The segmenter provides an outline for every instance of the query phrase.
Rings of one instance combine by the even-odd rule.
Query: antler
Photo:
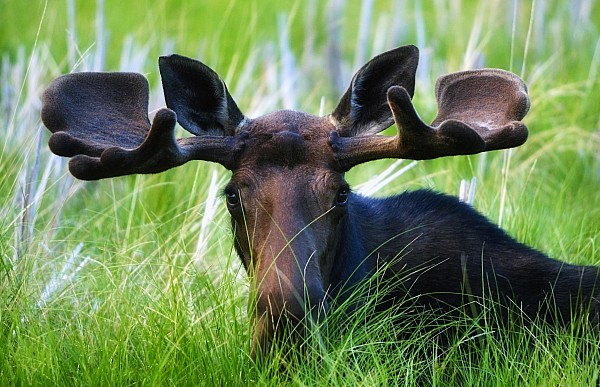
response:
[[[53,81],[43,96],[42,120],[52,134],[48,145],[55,154],[72,158],[69,165],[72,174],[81,179],[92,180],[136,173],[157,173],[193,160],[215,161],[232,170],[248,136],[241,128],[249,122],[239,110],[223,82],[215,72],[200,62],[177,55],[160,58],[159,63],[168,109],[159,109],[151,126],[148,117],[148,82],[142,75],[131,73],[81,73],[65,75]],[[438,115],[430,126],[420,119],[411,102],[419,51],[413,46],[403,46],[377,56],[358,71],[350,86],[329,118],[338,127],[330,138],[340,170],[347,171],[354,165],[381,158],[429,159],[443,156],[471,154],[521,145],[527,139],[527,129],[521,120],[528,111],[529,101],[525,84],[514,74],[501,70],[480,70],[460,72],[441,77],[436,84]],[[175,139],[175,122],[197,137]],[[396,121],[398,136],[389,137],[376,135]]]
[[[231,136],[205,135],[187,138],[175,139],[177,116],[173,110],[164,107],[157,112],[151,126],[148,117],[148,82],[142,75],[134,73],[73,73],[55,79],[43,95],[42,119],[46,127],[53,133],[49,141],[50,149],[59,156],[73,157],[69,163],[70,172],[79,179],[92,180],[137,173],[157,173],[185,163],[191,160],[203,160],[217,162],[231,169],[237,153],[242,145],[243,135]]]
[[[420,160],[455,155],[464,155],[519,146],[525,142],[528,134],[526,126],[520,121],[526,114],[530,105],[526,86],[522,80],[514,74],[503,70],[491,69],[483,69],[449,74],[439,78],[436,84],[436,95],[438,102],[438,113],[431,125],[425,124],[419,117],[412,103],[410,93],[403,86],[391,86],[387,92],[387,100],[398,129],[397,136],[366,135],[351,137],[341,137],[335,132],[331,135],[330,142],[335,151],[342,170],[348,170],[355,165],[380,158],[399,158]]]

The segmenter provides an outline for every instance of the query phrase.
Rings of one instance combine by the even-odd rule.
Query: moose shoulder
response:
[[[583,311],[597,324],[600,307],[600,269],[564,264],[518,242],[467,205],[450,196],[422,190],[383,199],[368,198],[352,193],[343,174],[357,164],[383,158],[429,159],[445,156],[470,154],[518,146],[527,139],[527,129],[521,121],[530,106],[525,84],[518,76],[502,70],[484,69],[448,74],[437,81],[438,115],[430,125],[421,121],[412,104],[419,51],[412,45],[385,52],[365,64],[356,74],[333,113],[322,118],[295,111],[278,111],[255,119],[243,116],[218,74],[200,62],[180,56],[160,57],[159,65],[167,106],[157,112],[151,125],[148,119],[148,83],[142,75],[130,73],[77,73],[56,78],[44,94],[42,119],[52,134],[48,145],[55,154],[71,157],[69,168],[76,178],[92,180],[136,173],[157,173],[193,160],[218,162],[233,173],[223,193],[231,216],[235,247],[251,279],[251,317],[254,324],[253,353],[266,351],[283,329],[292,328],[299,337],[308,323],[324,319],[330,307],[341,304],[355,289],[363,287],[376,275],[384,279],[389,292],[381,307],[391,306],[407,297],[434,310],[449,311],[462,306],[467,299],[489,298],[530,318],[565,324]],[[175,139],[176,122],[196,136]],[[377,135],[395,122],[399,131],[392,137]]]

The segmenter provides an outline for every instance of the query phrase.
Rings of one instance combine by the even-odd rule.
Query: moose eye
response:
[[[226,190],[225,193],[226,201],[228,206],[232,207],[236,207],[240,204],[240,200],[239,195],[235,190]]]
[[[339,189],[339,190],[337,194],[336,201],[336,205],[341,206],[343,206],[347,204],[350,191],[349,187],[348,186],[344,186]]]

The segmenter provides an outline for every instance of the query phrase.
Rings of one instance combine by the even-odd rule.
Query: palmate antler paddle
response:
[[[438,113],[431,125],[425,124],[418,115],[411,100],[415,84],[409,83],[408,89],[401,85],[391,86],[387,91],[387,100],[399,132],[394,137],[382,136],[374,134],[348,133],[344,126],[338,133],[332,133],[331,144],[336,149],[341,168],[346,171],[355,165],[373,160],[385,158],[398,158],[420,160],[456,155],[465,155],[500,149],[516,147],[524,143],[528,136],[527,128],[521,121],[528,111],[530,105],[525,83],[518,77],[507,71],[495,69],[484,69],[453,73],[439,78],[436,84],[436,95],[438,102]],[[332,116],[338,122],[343,122],[345,118],[338,118],[335,111]]]
[[[203,160],[217,162],[231,169],[244,136],[209,135],[204,133],[230,133],[243,118],[241,113],[235,117],[237,121],[224,120],[217,114],[209,114],[197,120],[201,126],[196,125],[190,130],[199,136],[175,139],[177,116],[173,110],[164,107],[157,112],[151,126],[148,117],[148,81],[139,73],[74,73],[59,77],[53,81],[43,95],[42,121],[53,134],[49,141],[50,149],[57,155],[71,157],[69,168],[72,174],[79,179],[92,180],[138,173],[157,173],[183,164],[191,160]],[[179,57],[174,56],[163,66],[163,71],[168,72],[170,68],[180,65]],[[221,92],[229,95],[224,84],[215,74],[214,82],[220,82]],[[195,66],[205,71],[213,71],[196,61]],[[232,111],[239,111],[232,100]],[[186,129],[191,127],[183,124]],[[184,59],[184,66],[188,64]]]

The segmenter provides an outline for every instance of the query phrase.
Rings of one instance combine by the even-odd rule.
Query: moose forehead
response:
[[[331,132],[335,130],[333,123],[326,117],[319,117],[301,112],[286,110],[282,110],[254,119],[246,121],[240,129],[248,133],[249,137],[240,158],[240,166],[251,165],[255,167],[268,166],[280,166],[289,168],[301,165],[326,166],[334,162],[335,156],[328,142]]]

